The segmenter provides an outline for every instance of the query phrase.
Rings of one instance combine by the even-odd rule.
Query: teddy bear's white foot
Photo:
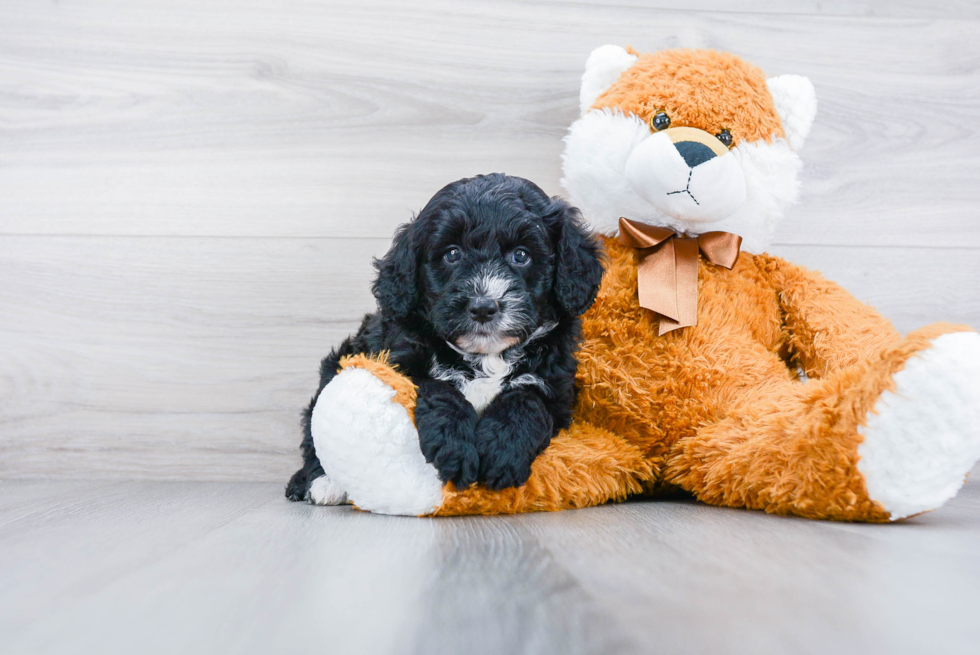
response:
[[[894,377],[897,390],[883,392],[861,432],[865,440],[858,448],[859,460],[857,465],[864,478],[869,496],[883,506],[893,521],[937,508],[956,495],[968,474],[980,457],[980,334],[972,332],[943,334],[934,340],[931,347],[912,357]]]
[[[346,492],[326,475],[322,475],[311,482],[308,490],[307,499],[310,503],[318,505],[339,505],[344,504],[348,501]]]
[[[365,369],[349,368],[340,372],[320,393],[312,414],[311,427],[316,453],[329,479],[347,493],[348,499],[360,509],[386,514],[419,515],[431,513],[441,505],[443,498],[442,484],[434,467],[426,461],[420,449],[417,431],[406,409],[395,401],[396,391]]]

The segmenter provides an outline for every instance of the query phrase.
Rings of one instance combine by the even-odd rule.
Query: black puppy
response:
[[[579,212],[560,199],[548,197],[538,186],[522,178],[494,174],[459,180],[440,190],[413,221],[399,228],[389,252],[375,263],[378,274],[373,289],[380,311],[366,316],[359,330],[321,361],[319,389],[304,414],[303,467],[291,478],[285,493],[290,500],[308,499],[310,483],[324,473],[314,449],[309,423],[319,392],[337,375],[339,359],[348,354],[390,352],[390,362],[412,378],[419,390],[415,415],[422,452],[443,479],[461,488],[482,480],[491,490],[521,485],[528,479],[532,462],[559,430],[569,425],[576,391],[574,384],[581,315],[594,301],[603,273],[598,242],[581,226]]]

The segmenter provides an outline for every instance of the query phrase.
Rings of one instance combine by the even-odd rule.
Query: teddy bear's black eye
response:
[[[722,130],[715,136],[726,148],[730,148],[733,142],[733,138],[729,130],[727,128]]]
[[[512,260],[515,264],[521,266],[526,265],[531,261],[531,257],[528,251],[524,248],[517,248],[512,252],[511,256]]]
[[[650,127],[655,132],[664,130],[670,127],[671,119],[664,110],[659,110],[650,118]]]
[[[458,262],[462,257],[462,251],[457,247],[452,247],[448,249],[444,255],[444,260],[448,263],[453,264]]]

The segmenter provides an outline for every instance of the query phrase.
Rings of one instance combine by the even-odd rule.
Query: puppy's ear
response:
[[[604,270],[602,263],[602,251],[597,239],[585,228],[579,211],[563,200],[555,198],[550,201],[547,216],[552,219],[557,230],[554,290],[557,300],[564,310],[570,314],[576,316],[583,314],[593,303],[598,292]]]
[[[403,319],[418,307],[420,295],[419,291],[418,268],[419,247],[416,241],[416,221],[398,227],[390,248],[383,258],[374,260],[374,265],[377,271],[377,276],[372,286],[372,290],[382,314],[395,319]]]

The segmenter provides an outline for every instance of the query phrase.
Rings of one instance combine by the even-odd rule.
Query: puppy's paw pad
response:
[[[317,478],[311,483],[307,494],[309,502],[313,504],[326,506],[331,505],[339,505],[347,503],[347,495],[342,488],[325,475]]]

